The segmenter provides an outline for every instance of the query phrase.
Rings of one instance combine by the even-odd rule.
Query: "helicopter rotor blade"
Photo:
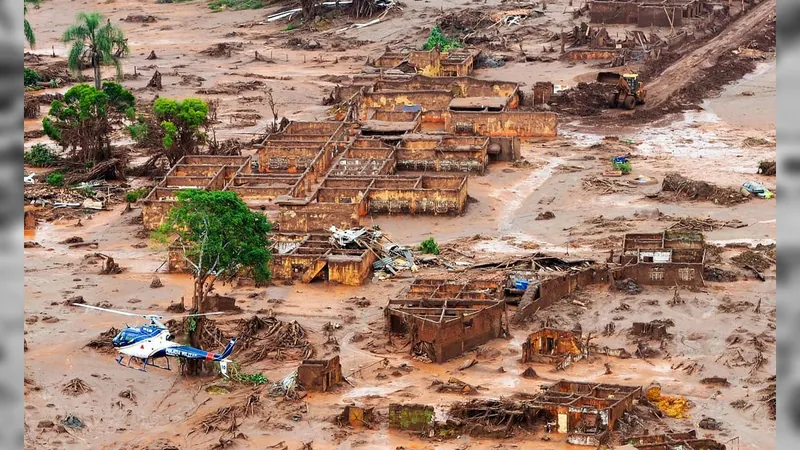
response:
[[[77,304],[73,303],[73,306],[77,306],[89,309],[92,309],[107,312],[123,315],[137,317],[143,317],[143,315],[129,312],[114,310],[95,306],[83,304]]]

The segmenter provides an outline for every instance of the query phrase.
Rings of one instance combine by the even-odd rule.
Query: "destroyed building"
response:
[[[638,0],[627,1],[607,0],[591,0],[589,4],[589,14],[592,23],[611,24],[631,24],[641,28],[654,27],[667,27],[674,29],[684,26],[692,19],[700,17],[705,10],[706,4],[701,0],[664,0],[660,1]]]
[[[547,388],[532,401],[533,406],[546,412],[556,424],[556,432],[567,434],[567,440],[570,444],[577,445],[599,446],[608,442],[611,432],[615,429],[616,423],[624,413],[632,411],[642,395],[641,387],[575,382],[562,380]]]
[[[390,334],[403,334],[409,339],[412,353],[425,356],[431,361],[440,363],[456,357],[489,341],[507,334],[508,327],[502,286],[496,282],[480,281],[463,282],[438,279],[417,279],[397,297],[391,300],[385,311],[386,325]]]
[[[553,359],[560,360],[567,356],[577,356],[583,354],[581,338],[581,334],[578,330],[570,331],[551,328],[543,328],[530,334],[522,345],[522,363],[537,362],[544,360],[551,362]]]
[[[624,236],[622,253],[619,258],[619,263],[624,266],[624,277],[634,279],[638,283],[644,285],[671,286],[704,286],[704,281],[702,277],[705,260],[705,241],[702,233],[665,231],[660,233],[629,233]]]
[[[408,249],[388,241],[378,229],[357,228],[342,230],[332,227],[330,231],[317,233],[273,233],[269,235],[272,257],[269,263],[272,281],[284,281],[308,283],[319,281],[324,281],[352,286],[363,285],[372,275],[374,269],[382,269],[393,275],[399,270],[411,268],[416,263]],[[177,239],[169,248],[168,273],[187,273],[188,267],[183,256],[183,247]],[[245,275],[239,278],[239,284],[249,281]],[[394,258],[404,258],[403,265]]]
[[[698,438],[695,429],[688,432],[638,436],[627,438],[624,443],[634,446],[636,449],[646,450],[727,450],[725,445],[711,439]]]
[[[251,209],[264,212],[281,232],[308,233],[325,231],[331,226],[347,228],[359,225],[363,216],[385,214],[418,214],[459,215],[466,209],[468,173],[483,174],[491,159],[512,158],[519,152],[519,143],[495,142],[490,138],[471,136],[431,136],[409,135],[392,144],[380,139],[361,136],[357,124],[333,122],[292,122],[283,132],[269,135],[259,147],[255,161],[250,157],[204,156],[187,156],[181,159],[143,201],[143,221],[146,229],[153,230],[164,222],[169,211],[177,200],[177,191],[185,189],[226,190],[236,192]],[[419,175],[418,172],[436,172],[437,175]],[[405,176],[404,171],[415,171]]]
[[[421,71],[439,76],[451,77],[471,75],[474,67],[474,60],[481,54],[480,50],[472,49],[453,49],[447,52],[441,52],[437,49],[425,50],[392,51],[388,49],[383,54],[374,60],[368,58],[367,65],[382,71],[398,71],[404,73],[417,73]]]
[[[518,84],[513,82],[481,80],[467,76],[445,77],[431,77],[415,74],[401,74],[389,76],[382,74],[368,74],[354,78],[352,85],[336,86],[329,101],[341,105],[341,118],[356,122],[370,121],[378,111],[389,112],[383,118],[384,123],[396,118],[405,123],[392,128],[385,124],[387,134],[399,134],[407,132],[411,116],[392,114],[397,112],[418,113],[413,119],[418,126],[415,131],[426,133],[443,133],[462,136],[479,136],[495,138],[493,142],[505,147],[517,139],[557,136],[558,117],[556,113],[520,109],[523,95]]]
[[[327,360],[303,360],[297,371],[297,382],[305,390],[311,392],[327,392],[333,387],[342,382],[343,378],[339,355]]]

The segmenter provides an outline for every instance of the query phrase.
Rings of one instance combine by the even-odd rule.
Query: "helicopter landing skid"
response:
[[[166,367],[155,364],[149,361],[151,358],[145,358],[140,360],[144,361],[143,362],[142,368],[138,369],[141,371],[146,372],[146,367],[149,366],[161,369],[167,370],[171,370],[168,358],[165,358],[167,362]],[[135,367],[131,367],[131,362],[134,357],[132,355],[128,360],[126,367],[133,369],[136,369]],[[116,361],[120,365],[124,365],[122,361],[124,357],[122,354]]]

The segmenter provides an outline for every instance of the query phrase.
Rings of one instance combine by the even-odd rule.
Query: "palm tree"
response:
[[[25,38],[32,50],[35,46],[36,42],[34,33],[32,28],[30,24],[27,19],[24,19],[24,30]],[[28,14],[27,13],[27,3],[31,3],[35,6],[39,5],[41,0],[24,0],[24,15]]]
[[[101,82],[100,65],[115,65],[117,73],[117,79],[122,79],[122,67],[118,55],[128,55],[129,51],[123,31],[119,28],[115,27],[99,13],[86,13],[82,12],[77,15],[77,23],[69,27],[65,32],[62,39],[65,44],[72,44],[68,58],[69,69],[75,73],[79,74],[84,58],[90,59],[94,72],[95,89],[101,90]]]

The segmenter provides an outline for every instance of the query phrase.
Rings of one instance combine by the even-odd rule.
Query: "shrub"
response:
[[[141,144],[145,142],[148,136],[148,128],[147,123],[141,122],[137,122],[127,127],[128,132],[130,133],[131,137],[136,144]]]
[[[460,48],[463,46],[457,38],[451,38],[443,34],[438,26],[434,26],[430,33],[429,38],[423,46],[423,50],[431,50],[438,47],[441,52],[447,52],[453,49]]]
[[[425,254],[429,254],[438,255],[440,253],[438,244],[435,241],[433,237],[431,237],[421,243],[419,247],[420,251]]]
[[[33,167],[49,167],[58,161],[58,158],[49,147],[40,143],[34,145],[29,151],[24,153],[24,163]]]
[[[632,167],[630,163],[631,162],[625,162],[623,163],[614,163],[614,165],[615,169],[620,171],[624,174],[628,174],[632,171]]]
[[[260,9],[264,7],[263,0],[212,0],[209,4],[209,8],[214,12],[218,12],[227,9],[235,11],[254,9]]]
[[[24,86],[35,86],[41,79],[41,78],[38,72],[32,69],[24,68]]]
[[[46,183],[52,186],[58,187],[63,186],[65,177],[63,173],[59,172],[53,172],[48,175],[46,179]]]
[[[268,383],[270,381],[260,372],[252,374],[237,373],[235,376],[235,380],[241,383],[248,384],[255,386],[263,385]]]
[[[127,192],[125,198],[126,198],[126,202],[130,203],[134,203],[135,202],[140,198],[146,196],[148,192],[147,189],[142,188],[137,190],[129,191]]]

